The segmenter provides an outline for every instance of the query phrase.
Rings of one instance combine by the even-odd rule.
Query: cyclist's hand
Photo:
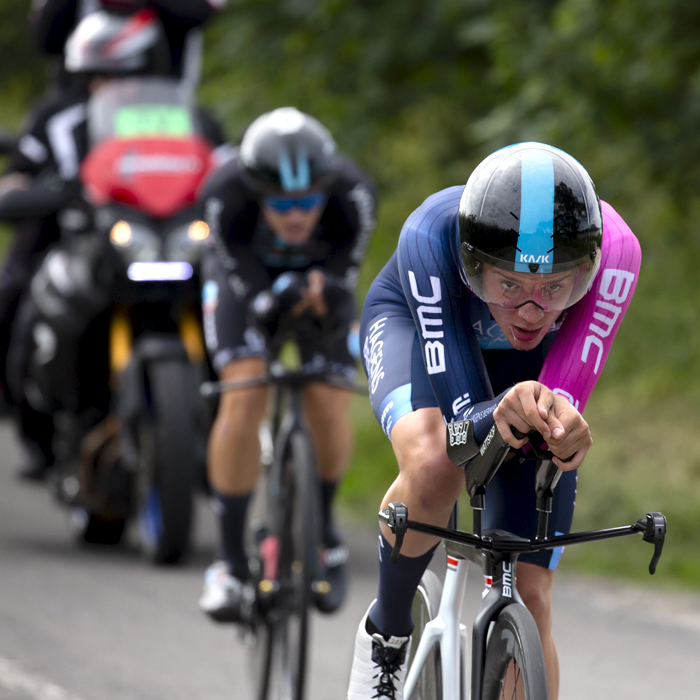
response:
[[[548,449],[555,455],[554,463],[564,471],[576,469],[582,464],[592,444],[592,439],[589,426],[578,411],[567,399],[560,395],[554,395],[554,401],[549,411],[548,424],[553,434],[547,440]],[[556,428],[560,426],[564,431],[564,435],[560,437],[554,437],[559,434]],[[570,461],[564,463],[561,459],[567,459],[573,457]]]
[[[306,279],[307,285],[301,289],[301,298],[292,309],[293,316],[300,316],[305,310],[310,310],[314,317],[319,318],[326,316],[328,309],[324,295],[325,281],[325,274],[320,270],[315,269],[308,272]]]
[[[543,436],[555,457],[554,461],[560,469],[567,471],[576,468],[581,464],[592,442],[588,425],[577,410],[563,396],[554,394],[549,388],[536,381],[527,381],[515,385],[503,398],[494,412],[494,417],[498,430],[508,444],[515,448],[521,447],[528,439],[517,440],[509,429],[511,425],[525,434],[534,428]],[[575,454],[574,458],[569,462],[560,461]]]

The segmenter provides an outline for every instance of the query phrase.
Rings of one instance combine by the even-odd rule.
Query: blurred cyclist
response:
[[[589,428],[581,413],[599,377],[614,338],[635,289],[641,256],[636,238],[609,204],[601,204],[588,174],[572,156],[545,144],[525,143],[503,148],[482,161],[464,187],[451,187],[428,198],[405,222],[396,252],[370,288],[362,314],[361,336],[373,410],[393,446],[400,472],[381,504],[405,502],[412,519],[444,527],[464,484],[464,472],[453,465],[446,455],[445,422],[471,418],[477,442],[483,442],[494,423],[507,442],[519,452],[502,466],[487,489],[483,528],[500,528],[530,539],[536,535],[535,464],[508,426],[527,432],[534,427],[544,436],[563,474],[555,491],[549,536],[570,532],[576,491],[576,472],[592,444]],[[412,625],[411,608],[415,590],[436,548],[436,539],[409,531],[396,566],[389,563],[394,536],[382,526],[379,548],[380,570],[378,594],[358,628],[348,699],[402,698]],[[558,698],[558,660],[551,632],[553,575],[563,551],[520,554],[517,575],[518,591],[537,622],[545,655],[551,700]]]
[[[293,314],[326,326],[344,329],[327,348],[315,342],[313,335],[299,340],[303,368],[313,373],[324,367],[331,372],[352,379],[356,367],[347,345],[347,329],[354,317],[353,293],[357,272],[375,224],[375,191],[368,177],[350,160],[337,154],[332,135],[314,118],[288,106],[260,116],[246,131],[238,155],[214,174],[204,190],[205,216],[217,245],[203,264],[203,303],[205,338],[212,363],[222,380],[240,380],[265,374],[268,354],[266,337],[250,322],[248,310],[254,296],[269,289],[293,298]],[[199,607],[216,621],[240,621],[240,606],[249,569],[244,544],[244,525],[248,507],[258,476],[260,453],[258,429],[267,409],[267,388],[260,387],[223,394],[209,441],[208,472],[220,525],[220,559],[207,569]],[[344,593],[343,565],[348,554],[334,527],[331,511],[335,491],[350,456],[352,438],[348,412],[351,397],[348,391],[313,382],[305,391],[305,410],[311,431],[321,479],[324,558],[331,590],[318,604],[324,612],[339,607]]]

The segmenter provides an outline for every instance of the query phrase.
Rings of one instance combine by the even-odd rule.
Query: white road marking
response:
[[[34,674],[30,674],[17,663],[0,656],[0,686],[8,690],[26,693],[32,700],[81,700],[73,695],[63,688]]]

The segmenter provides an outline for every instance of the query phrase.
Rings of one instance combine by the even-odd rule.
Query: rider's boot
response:
[[[349,549],[345,546],[336,535],[332,541],[327,541],[320,554],[320,562],[319,573],[314,584],[314,601],[318,610],[323,613],[332,613],[340,607],[345,597],[347,585],[346,580],[346,566],[349,556]]]
[[[372,634],[367,630],[368,614],[374,604],[374,601],[359,625],[356,641],[347,700],[365,700],[386,698],[393,700],[403,700],[403,690],[411,641],[411,637],[398,637],[392,636],[387,639],[381,634],[376,632]]]

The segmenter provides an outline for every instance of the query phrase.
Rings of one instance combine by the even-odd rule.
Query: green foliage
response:
[[[37,97],[43,88],[46,62],[42,60],[35,50],[30,37],[27,20],[30,4],[25,0],[0,0],[0,53],[2,69],[0,73],[0,127],[17,127],[30,102]]]

